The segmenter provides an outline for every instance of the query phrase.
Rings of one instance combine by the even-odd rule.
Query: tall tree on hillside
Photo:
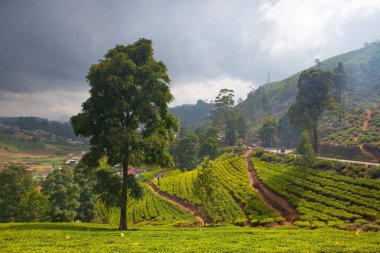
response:
[[[83,158],[84,163],[95,168],[99,159],[104,156],[108,157],[108,161],[112,166],[121,162],[123,170],[123,177],[122,190],[120,198],[120,230],[127,230],[127,196],[131,186],[135,185],[133,176],[128,176],[128,165],[142,163],[164,166],[172,166],[172,160],[168,152],[168,146],[173,141],[178,130],[178,120],[169,112],[168,103],[172,101],[173,97],[168,86],[170,80],[167,73],[167,69],[164,63],[155,61],[153,54],[152,41],[145,39],[140,39],[133,44],[127,46],[119,45],[109,51],[99,62],[91,67],[87,77],[90,85],[90,98],[82,104],[82,111],[77,115],[71,118],[75,134],[90,137],[90,150]]]
[[[278,126],[278,123],[276,119],[272,116],[268,116],[264,121],[264,122],[262,126],[259,130],[259,134],[261,139],[262,140],[264,145],[271,147],[272,147],[275,141],[275,137]]]
[[[212,122],[212,125],[219,128],[219,129],[223,129],[224,126],[225,128],[226,120],[226,112],[230,110],[234,105],[234,91],[229,89],[221,89],[215,100],[214,99],[215,104],[215,108],[212,112],[211,118]]]
[[[334,68],[333,77],[333,95],[337,104],[338,104],[339,108],[339,122],[341,122],[342,116],[344,113],[345,96],[345,92],[347,88],[347,76],[343,63],[340,62],[336,68]]]
[[[317,129],[320,118],[322,114],[328,107],[333,105],[334,101],[331,94],[332,80],[332,73],[313,68],[311,68],[302,72],[299,78],[297,86],[298,90],[295,103],[290,107],[288,112],[290,121],[292,125],[304,130],[312,132],[313,138],[313,147],[315,152],[317,153],[318,147],[318,134]]]

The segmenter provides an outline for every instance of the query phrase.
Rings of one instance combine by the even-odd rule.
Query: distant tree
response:
[[[178,130],[178,120],[169,112],[168,104],[174,99],[168,86],[170,80],[167,74],[167,69],[164,63],[156,61],[153,56],[152,40],[140,39],[135,43],[127,46],[119,45],[109,51],[99,63],[92,66],[87,77],[90,85],[90,98],[82,104],[82,112],[71,118],[75,134],[90,137],[90,151],[83,158],[84,163],[92,167],[96,167],[99,159],[104,156],[108,157],[108,161],[111,165],[122,164],[123,172],[123,178],[122,189],[119,200],[120,214],[120,230],[127,230],[127,198],[130,190],[137,185],[132,177],[128,177],[128,165],[142,163],[166,167],[174,165],[168,151],[169,144],[173,141]]]
[[[318,145],[318,134],[317,129],[320,118],[323,112],[333,105],[334,101],[331,94],[332,80],[332,73],[313,68],[301,72],[298,82],[298,90],[295,103],[290,107],[288,112],[290,121],[292,125],[303,130],[311,131],[313,134],[313,147],[315,152],[317,153]]]
[[[307,131],[303,131],[301,135],[300,142],[297,148],[297,152],[302,155],[303,161],[304,174],[303,176],[302,183],[302,187],[303,189],[304,182],[306,175],[307,167],[311,167],[314,166],[315,162],[315,152],[311,144],[308,132]]]
[[[180,129],[179,134],[179,138],[183,138],[192,133],[192,128],[189,126],[182,126]]]
[[[343,63],[340,62],[336,68],[334,68],[333,77],[333,95],[337,104],[338,104],[339,108],[339,122],[341,122],[345,107],[345,92],[347,88],[347,85],[348,81],[347,76]]]
[[[79,185],[80,189],[80,194],[78,199],[79,205],[75,219],[85,222],[90,222],[95,218],[96,214],[96,196],[94,187],[96,183],[96,175],[94,169],[91,168],[80,162],[76,167],[74,171],[74,182]]]
[[[237,118],[237,114],[235,110],[231,109],[225,113],[225,135],[224,142],[226,146],[233,146],[236,144],[237,136],[237,126],[236,122]]]
[[[219,152],[219,142],[216,138],[212,137],[208,137],[204,142],[201,147],[200,150],[200,157],[202,158],[208,156],[211,158],[209,159],[215,159],[217,156]]]
[[[264,121],[263,125],[262,126],[259,130],[259,134],[262,141],[265,146],[273,147],[273,145],[275,141],[276,132],[278,127],[278,123],[276,119],[272,116],[268,116]]]
[[[201,204],[203,208],[203,215],[207,217],[207,210],[209,210],[211,202],[212,201],[215,190],[215,176],[213,170],[213,166],[211,162],[210,163],[209,158],[206,157],[200,166],[197,171],[197,176],[193,184],[193,191],[195,195],[200,201]],[[206,223],[205,221],[204,225],[205,227]]]
[[[76,216],[77,212],[76,211],[79,206],[78,198],[80,194],[79,189],[79,185],[74,182],[74,174],[72,169],[68,167],[65,167],[61,169],[54,169],[45,179],[42,183],[42,192],[50,197],[49,198],[50,208],[48,212],[50,217],[52,221],[57,222],[68,222],[73,221]]]
[[[237,140],[236,152],[239,153],[243,153],[245,149],[244,141],[240,138]]]
[[[239,113],[239,114],[236,120],[236,129],[238,137],[242,139],[245,139],[247,133],[248,127],[245,119],[242,113]]]
[[[49,220],[48,213],[49,207],[49,203],[48,196],[41,193],[37,190],[32,189],[34,190],[29,191],[20,201],[19,208],[20,206],[20,220],[23,221],[45,221]]]
[[[180,140],[179,141],[176,147],[175,154],[175,156],[176,162],[178,166],[182,171],[186,169],[189,170],[194,168],[198,161],[198,156],[200,148],[199,139],[197,135],[195,134],[191,134]]]
[[[221,89],[219,93],[214,101],[215,105],[215,109],[212,112],[211,119],[213,127],[214,126],[220,129],[222,131],[226,124],[226,112],[234,106],[234,91],[229,89]]]
[[[295,147],[299,140],[300,134],[300,130],[297,128],[291,126],[289,122],[288,114],[287,113],[285,114],[279,118],[278,122],[277,135],[279,139],[279,143],[284,147]]]
[[[33,181],[31,172],[24,167],[14,166],[10,166],[0,171],[0,222],[8,222],[21,221],[22,215],[20,207],[20,203],[23,198],[33,189]]]
[[[241,104],[243,101],[243,100],[240,96],[237,102],[237,104]]]

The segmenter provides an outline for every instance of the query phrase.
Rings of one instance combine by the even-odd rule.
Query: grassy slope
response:
[[[346,229],[346,227],[368,229],[378,229],[380,221],[379,219],[380,205],[380,182],[370,179],[355,179],[348,177],[340,176],[325,172],[308,169],[304,181],[302,180],[304,173],[302,168],[287,166],[278,163],[274,164],[262,161],[257,158],[253,158],[252,160],[255,171],[260,178],[269,188],[288,199],[289,203],[296,207],[300,215],[300,222],[295,223],[301,226],[331,226]]]
[[[256,193],[248,185],[247,169],[242,156],[229,156],[224,154],[213,163],[214,175],[216,177],[215,192],[210,204],[206,210],[213,223],[225,223],[242,225],[247,224],[260,225],[275,222],[282,221],[282,218],[277,215],[265,206],[259,199]],[[199,205],[200,202],[193,190],[193,183],[197,176],[197,169],[195,170],[183,173],[170,177],[164,176],[160,181],[160,186],[157,180],[153,181],[159,189],[171,195],[175,195],[184,201],[187,201],[194,205]]]
[[[195,218],[186,214],[183,210],[178,208],[170,203],[159,198],[143,184],[144,190],[144,196],[139,200],[130,199],[128,203],[128,211],[127,215],[128,225],[134,224],[147,225],[167,225],[188,224],[192,224],[196,223]],[[107,208],[99,202],[98,204],[98,214],[102,220],[115,225],[119,224],[120,216],[120,210],[117,208]]]
[[[270,228],[213,227],[203,228],[182,228],[160,227],[135,227],[126,232],[120,233],[114,226],[90,224],[59,223],[11,223],[9,224],[0,224],[0,252],[7,252],[377,252],[380,246],[380,233],[349,232],[330,228],[323,228],[314,230],[306,229],[297,229],[292,227]]]

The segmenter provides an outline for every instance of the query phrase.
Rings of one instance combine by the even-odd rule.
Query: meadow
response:
[[[7,224],[0,224],[0,252],[117,252],[378,252],[380,245],[380,232],[352,232],[329,228],[310,229],[287,226],[268,228],[237,227],[233,226],[178,228],[166,226],[134,226],[127,231],[121,232],[117,230],[115,225],[106,225],[82,223],[11,223]]]

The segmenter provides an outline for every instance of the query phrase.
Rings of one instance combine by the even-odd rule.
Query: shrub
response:
[[[315,168],[318,169],[326,170],[332,168],[333,166],[333,162],[326,160],[318,160],[315,164]]]

